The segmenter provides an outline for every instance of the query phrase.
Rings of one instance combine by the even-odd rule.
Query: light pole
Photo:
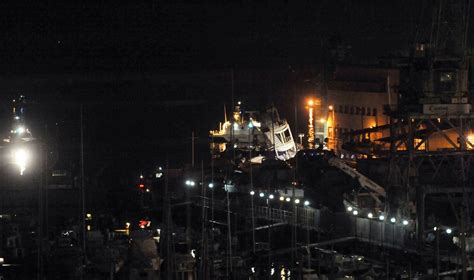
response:
[[[328,109],[332,112],[332,139],[334,152],[336,149],[336,134],[335,136],[336,131],[336,127],[335,112],[334,107],[333,105],[329,105]]]
[[[252,148],[253,124],[250,120],[248,125],[249,133],[249,139],[248,143],[249,155],[249,173],[250,179],[251,199],[251,208],[252,236],[252,241],[253,245],[252,246],[253,251],[254,255],[256,251],[255,244],[255,226],[254,205],[254,195],[255,193],[253,183],[253,177],[252,156]]]
[[[310,149],[314,149],[315,139],[314,117],[314,101],[315,100],[311,99],[307,101],[308,115],[308,148]]]
[[[307,199],[304,203],[306,220],[306,230],[307,228],[306,235],[306,242],[308,258],[307,259],[308,265],[307,263],[308,269],[309,272],[311,269],[311,251],[309,246],[310,242],[310,238],[309,221],[309,214],[310,210],[309,207],[310,203]],[[314,217],[314,213],[312,213],[313,215],[313,219]]]

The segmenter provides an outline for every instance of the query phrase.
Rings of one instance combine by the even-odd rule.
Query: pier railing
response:
[[[392,223],[389,221],[381,221],[377,219],[371,219],[352,215],[349,213],[334,213],[327,211],[322,211],[309,207],[298,207],[291,211],[263,206],[254,206],[254,212],[255,218],[267,220],[275,222],[283,222],[300,227],[323,232],[335,239],[340,238],[351,237],[357,240],[377,245],[401,249],[407,249],[415,247],[414,224],[403,225],[402,223]],[[296,212],[296,219],[294,214]]]

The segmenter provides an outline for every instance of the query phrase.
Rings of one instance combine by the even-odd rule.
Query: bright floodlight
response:
[[[300,202],[300,200],[299,199],[295,199],[295,204],[299,204]]]
[[[410,223],[406,220],[403,220],[402,223],[403,225],[407,225]]]
[[[347,211],[350,212],[352,212],[353,209],[350,205],[348,208],[347,206]]]
[[[213,183],[209,183],[208,186],[209,188],[213,188],[214,186],[214,184]]]
[[[385,219],[384,215],[380,215],[379,218],[379,220],[384,221],[382,220],[386,220]]]
[[[368,213],[367,217],[368,215],[368,218],[372,219],[370,218],[373,218],[373,214],[372,213]]]
[[[259,195],[259,196],[263,198],[265,195],[262,191]]]
[[[305,206],[309,206],[310,203],[307,199],[304,203]]]
[[[251,196],[255,195],[255,191],[251,190],[253,191],[250,191],[250,195],[253,195]]]
[[[351,213],[355,216],[358,215],[358,211],[356,210],[355,210]]]
[[[15,164],[19,167],[20,171],[20,175],[23,175],[30,158],[30,155],[28,151],[22,148],[17,149],[13,150],[13,158],[14,164]]]
[[[396,218],[394,217],[393,216],[390,220],[390,222],[395,223],[396,222]]]
[[[286,202],[290,202],[291,200],[288,196],[286,199]]]
[[[446,231],[447,234],[451,234],[452,233],[452,229],[451,228],[447,228]]]
[[[18,134],[22,134],[26,131],[24,127],[21,126],[17,128],[16,131]]]
[[[274,197],[273,193],[272,195],[271,193],[269,196],[269,199],[273,199]]]

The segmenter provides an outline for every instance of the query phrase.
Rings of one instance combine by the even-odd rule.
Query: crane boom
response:
[[[353,178],[357,179],[361,186],[366,189],[373,193],[376,193],[378,196],[386,198],[386,194],[385,189],[376,183],[345,163],[341,160],[335,157],[331,157],[328,161],[330,165],[337,168]]]

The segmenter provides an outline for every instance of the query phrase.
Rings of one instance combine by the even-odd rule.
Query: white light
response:
[[[259,196],[263,198],[265,195],[262,191],[260,194],[259,192]]]
[[[26,150],[21,148],[19,149],[13,150],[13,156],[14,164],[16,164],[20,169],[20,175],[23,175],[25,170],[26,170],[26,166],[30,158],[29,152]]]
[[[18,134],[22,134],[26,131],[25,128],[20,126],[20,127],[17,128],[16,131]]]
[[[209,188],[213,188],[214,186],[214,184],[213,183],[209,183],[208,186]]]
[[[143,179],[144,178],[143,175],[138,176],[141,178],[139,179]]]
[[[447,234],[451,234],[452,233],[452,229],[448,228],[447,227],[446,232]]]
[[[353,210],[353,209],[350,205],[348,208],[347,206],[347,211],[352,212]]]
[[[286,202],[290,202],[291,200],[288,196],[286,199]]]
[[[255,195],[255,191],[251,190],[253,191],[250,191],[250,195],[253,195],[251,196]]]
[[[275,269],[273,266],[271,269],[270,275],[274,275],[275,271]]]
[[[147,187],[146,192],[150,192],[150,188],[149,190]]]
[[[435,231],[437,231],[438,228],[436,226],[432,229]]]
[[[300,202],[300,200],[299,199],[295,199],[295,204],[299,204]]]
[[[284,201],[286,199],[282,196],[281,195],[279,199],[281,200],[279,201]]]
[[[249,122],[248,126],[249,128],[253,128],[253,123],[251,122]]]
[[[233,127],[236,131],[239,127],[240,126],[236,123],[235,124],[234,122]]]
[[[358,211],[356,210],[355,210],[351,213],[355,216],[358,215]]]
[[[255,273],[255,267],[251,267],[251,272],[254,273]]]
[[[310,204],[310,203],[307,199],[304,203],[305,206],[309,206]]]
[[[272,195],[271,193],[269,196],[269,199],[273,199],[274,197],[273,193]]]
[[[190,181],[190,186],[195,186],[195,182],[194,181]]]
[[[185,183],[188,187],[191,183],[191,181],[190,180],[186,180]]]
[[[368,213],[367,217],[370,219],[373,218],[373,214],[372,213]]]
[[[380,215],[379,218],[379,220],[383,221],[384,219],[385,221],[385,217],[382,215]]]
[[[407,225],[410,223],[406,220],[403,220],[402,223],[403,225]]]
[[[396,218],[394,217],[393,216],[390,220],[391,223],[395,223],[396,222]]]
[[[192,249],[190,253],[193,258],[196,258],[195,251],[195,249]]]

